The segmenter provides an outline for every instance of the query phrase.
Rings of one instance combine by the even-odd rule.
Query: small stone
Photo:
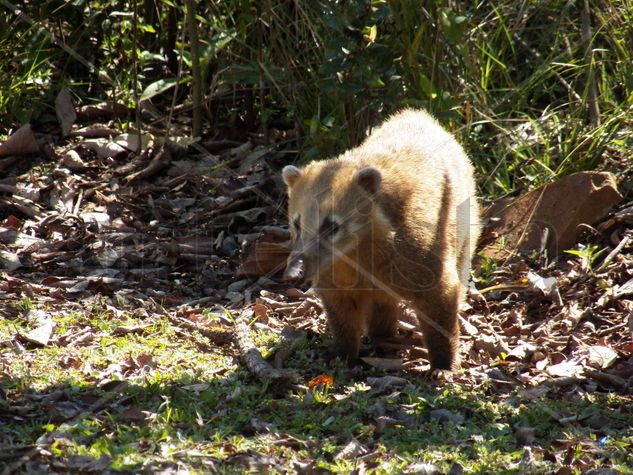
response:
[[[250,281],[246,279],[242,279],[244,280],[239,280],[228,285],[227,287],[227,291],[230,292],[243,292],[246,287],[248,286]]]
[[[241,301],[242,299],[243,301],[243,294],[239,292],[228,292],[224,295],[224,299],[228,300],[232,303],[236,303]]]
[[[454,424],[459,425],[464,422],[464,416],[458,413],[445,409],[440,408],[430,411],[430,418],[438,420],[440,424],[444,425],[449,422],[453,422]]]
[[[227,257],[232,257],[240,249],[235,239],[231,236],[227,236],[222,242],[219,250],[220,254],[221,254]]]
[[[528,427],[516,427],[514,434],[518,444],[522,446],[528,446],[533,445],[536,441],[534,428]]]
[[[439,467],[429,463],[416,462],[411,464],[404,469],[403,473],[407,474],[424,475],[436,475],[441,473]]]

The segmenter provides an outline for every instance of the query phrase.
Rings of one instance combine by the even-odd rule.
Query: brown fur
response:
[[[462,148],[430,115],[420,110],[405,110],[392,117],[370,135],[363,144],[335,159],[314,162],[301,169],[291,166],[284,168],[283,177],[288,186],[290,225],[295,244],[288,268],[302,266],[302,275],[312,283],[324,303],[333,337],[335,354],[352,359],[357,356],[362,335],[387,336],[396,333],[399,301],[406,301],[416,311],[434,369],[454,369],[458,363],[459,336],[458,309],[470,271],[470,262],[479,234],[479,207],[476,199],[472,165]]]

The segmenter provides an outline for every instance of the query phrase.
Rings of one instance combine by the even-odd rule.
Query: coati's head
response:
[[[319,276],[330,269],[337,260],[346,258],[346,255],[358,247],[372,230],[377,218],[377,214],[381,215],[375,204],[375,196],[380,191],[382,175],[378,169],[373,167],[357,168],[340,159],[331,161],[314,162],[302,169],[290,165],[283,168],[282,175],[288,189],[289,200],[288,211],[290,232],[293,240],[293,250],[288,260],[285,276],[289,280],[304,280],[318,284]]]

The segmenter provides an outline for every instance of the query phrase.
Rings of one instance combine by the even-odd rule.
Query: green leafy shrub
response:
[[[614,143],[630,148],[631,109],[633,101],[633,67],[629,55],[633,48],[633,8],[625,2],[590,1],[586,2],[452,2],[450,7],[431,0],[371,0],[347,2],[318,1],[294,2],[231,0],[220,2],[197,2],[197,17],[209,135],[226,123],[235,130],[268,133],[270,127],[295,128],[303,160],[333,155],[361,141],[368,128],[399,107],[426,107],[456,132],[471,153],[482,176],[481,187],[485,194],[494,196],[546,182],[559,175],[598,166]],[[25,3],[22,18],[11,12],[0,29],[0,115],[5,116],[4,126],[16,125],[52,109],[53,96],[63,84],[69,84],[79,101],[114,99],[132,106],[139,96],[167,106],[189,101],[191,60],[182,4],[168,0],[148,0],[124,7],[110,0],[79,0],[72,2]]]

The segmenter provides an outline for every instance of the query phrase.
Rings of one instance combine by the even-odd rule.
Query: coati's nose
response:
[[[301,254],[297,254],[289,258],[283,277],[285,281],[298,282],[302,282],[305,276],[304,266],[304,262],[303,258]]]

